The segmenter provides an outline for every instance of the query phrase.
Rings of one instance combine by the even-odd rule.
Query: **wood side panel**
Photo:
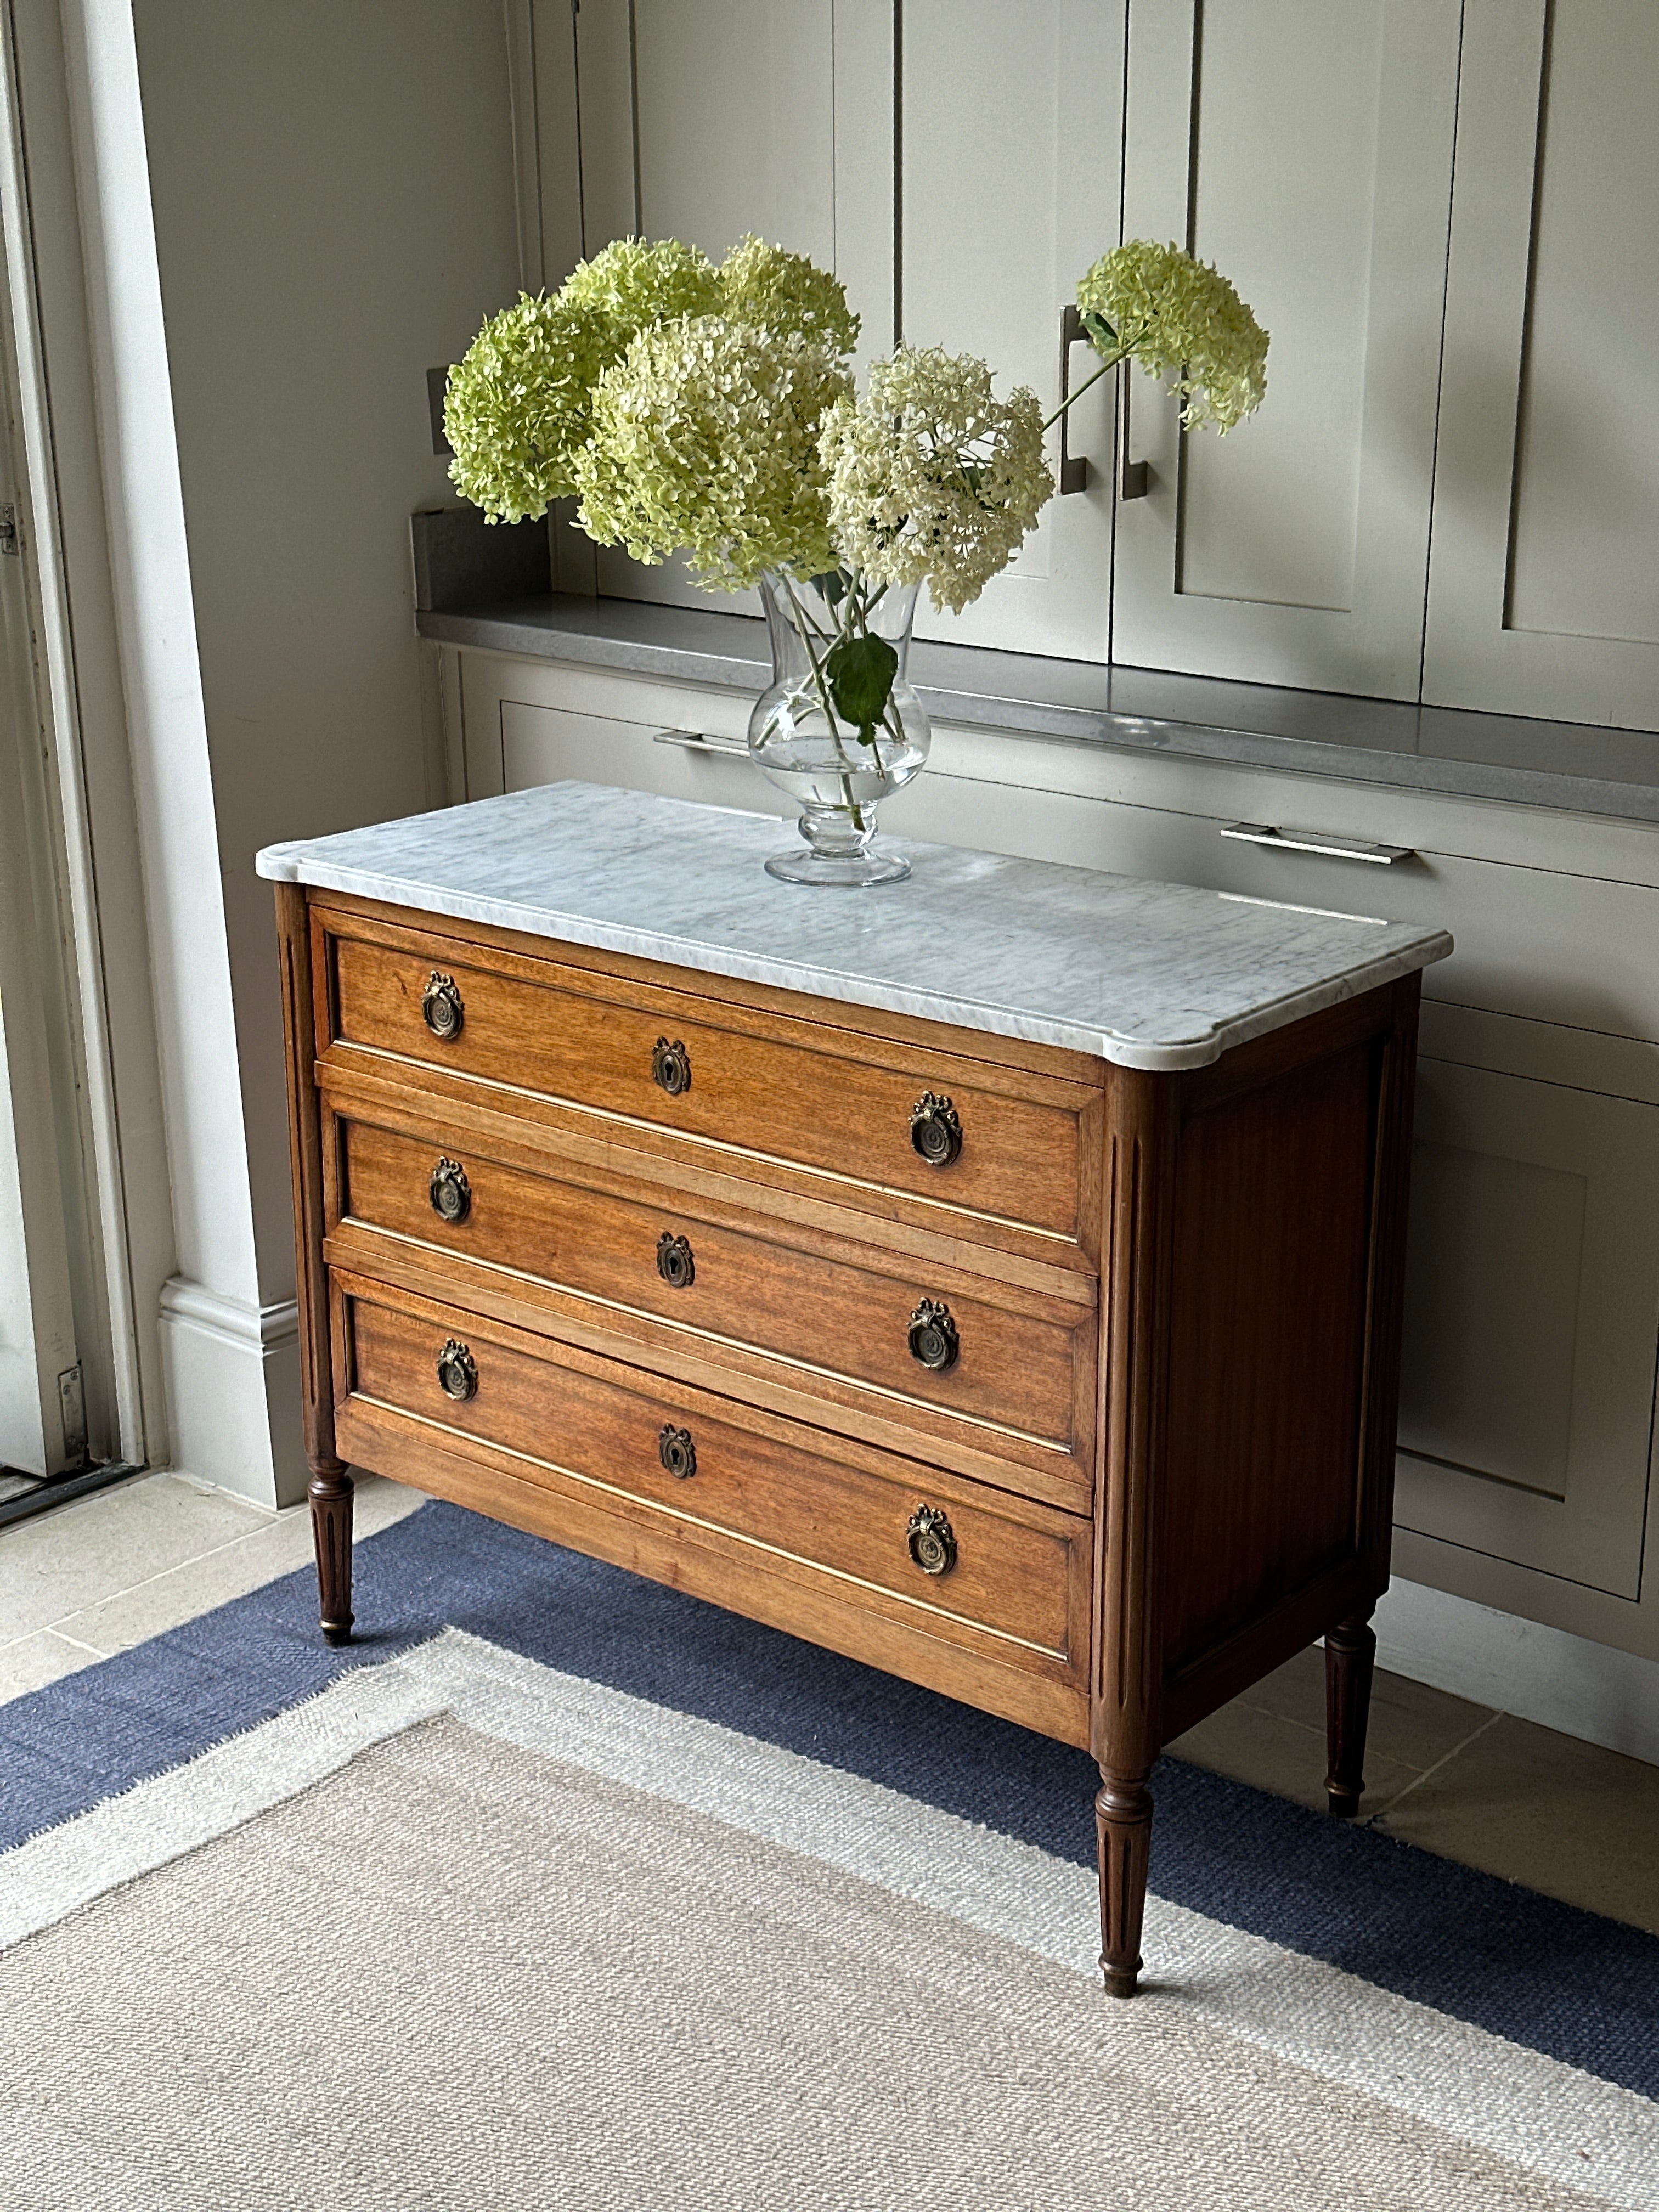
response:
[[[1359,1545],[1373,1602],[1388,1587],[1390,1571],[1419,1024],[1422,977],[1418,970],[1392,986],[1389,1027],[1380,1073],[1361,1439]]]
[[[507,973],[519,962],[543,969],[550,961],[612,985],[632,985],[643,993],[664,992],[779,1018],[792,1028],[804,1021],[846,1034],[844,1044],[894,1042],[907,1049],[964,1056],[981,1064],[978,1079],[988,1088],[1015,1071],[1098,1091],[1102,1086],[1102,1064],[1090,1054],[775,987],[443,915],[426,915],[328,890],[313,890],[311,902],[331,916],[329,927],[338,934],[343,919],[351,918],[348,933],[369,941],[401,942],[412,933],[436,935],[502,956],[497,963]]]
[[[344,1202],[352,1220],[623,1310],[654,1317],[718,1343],[759,1352],[794,1365],[802,1388],[812,1389],[814,1370],[882,1392],[890,1418],[938,1433],[981,1423],[1066,1449],[1086,1468],[1092,1440],[1077,1370],[1090,1367],[1093,1314],[949,1270],[921,1271],[870,1246],[842,1240],[786,1241],[763,1217],[574,1180],[520,1171],[469,1146],[451,1152],[438,1134],[354,1121],[339,1123]],[[924,1299],[945,1304],[958,1335],[960,1356],[949,1370],[933,1372],[913,1358],[907,1341],[911,1317]],[[469,1185],[468,1212],[459,1223],[441,1219],[428,1200],[429,1177],[443,1156],[462,1167]],[[664,1279],[658,1261],[662,1238],[692,1275],[679,1286]]]
[[[302,886],[284,883],[276,885],[276,906],[287,1084],[295,1243],[303,1439],[313,1477],[337,1477],[343,1468],[334,1438],[327,1283],[322,1249],[325,1222],[319,1101],[314,1076],[313,975],[307,896]]]
[[[1166,1668],[1178,1670],[1322,1571],[1357,1555],[1359,1529],[1364,1357],[1374,1206],[1372,1168],[1381,1047],[1364,1040],[1260,1088],[1237,1093],[1183,1121],[1179,1148],[1165,1494],[1170,1536],[1164,1597]]]
[[[1360,1561],[1350,1558],[1287,1594],[1267,1595],[1262,1611],[1235,1633],[1166,1680],[1164,1690],[1163,1723],[1164,1741],[1170,1741],[1305,1649],[1336,1623],[1364,1611],[1373,1600],[1368,1571]]]
[[[1178,1091],[1168,1077],[1113,1068],[1105,1095],[1102,1252],[1103,1301],[1095,1550],[1096,1646],[1091,1679],[1091,1749],[1105,1772],[1143,1780],[1160,1747],[1164,1598],[1163,1473],[1167,1397]]]
[[[1022,1225],[1076,1243],[1079,1223],[1078,1116],[1091,1094],[1073,1086],[1062,1101],[1038,1101],[986,1085],[977,1063],[933,1052],[864,1047],[844,1033],[803,1024],[787,1039],[738,1026],[745,1018],[710,1000],[605,990],[605,981],[543,963],[536,973],[505,973],[434,936],[418,936],[404,949],[341,933],[332,944],[339,1043],[402,1063],[410,1081],[423,1065],[622,1119],[645,1146],[658,1129],[720,1147],[728,1165],[746,1154],[836,1177],[839,1201],[858,1209],[867,1185]],[[961,1156],[947,1167],[924,1163],[910,1145],[911,1109],[928,1091],[950,1097],[963,1127]],[[434,970],[453,976],[461,991],[465,1018],[453,1040],[435,1040],[421,1018],[422,994]],[[672,1096],[653,1079],[653,1047],[659,1037],[686,1048],[690,1085]]]

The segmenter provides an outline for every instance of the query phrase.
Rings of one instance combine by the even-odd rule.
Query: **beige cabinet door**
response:
[[[1659,15],[1639,0],[1468,0],[1460,100],[1423,697],[1429,702],[1652,729],[1659,726],[1659,448],[1652,428],[1659,404],[1659,164],[1654,149],[1659,105]]]
[[[901,83],[900,289],[904,342],[980,356],[992,366],[999,393],[1024,384],[1051,413],[1060,396],[1061,315],[1086,267],[1119,240],[1123,0],[904,0]],[[923,605],[917,634],[955,641],[1099,661],[1108,658],[1111,548],[1112,381],[1109,378],[1078,403],[1069,420],[1069,450],[1090,462],[1086,488],[1052,501],[1014,563],[958,617]],[[1083,345],[1073,348],[1070,365],[1080,382],[1098,362]],[[1051,465],[1058,460],[1059,430],[1048,439]]]
[[[552,169],[574,127],[579,148],[581,249],[588,256],[617,236],[675,237],[718,258],[749,232],[836,269],[864,324],[860,359],[890,349],[893,331],[895,20],[894,0],[586,0],[574,17],[574,102],[547,108],[540,125],[544,173]],[[757,594],[709,595],[690,583],[679,562],[644,568],[617,550],[600,549],[588,587],[609,595],[758,614]],[[561,582],[580,588],[580,547],[561,534]]]
[[[1176,410],[1139,370],[1132,377],[1129,457],[1149,462],[1148,493],[1118,507],[1112,653],[1121,663],[1414,701],[1419,684],[1460,27],[1454,0],[1130,0],[1124,233],[1181,243],[1229,275],[1271,334],[1267,398],[1257,415],[1227,436],[1182,434]]]
[[[1419,1060],[1395,1515],[1398,1527],[1628,1599],[1638,1595],[1659,1341],[1659,1107],[1426,1055]]]

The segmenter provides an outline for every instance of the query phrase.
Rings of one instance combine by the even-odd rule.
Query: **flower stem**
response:
[[[1119,351],[1108,359],[1081,385],[1069,392],[1066,398],[1045,421],[1042,427],[1045,433],[1079,398],[1107,374],[1131,356],[1135,347],[1153,325],[1150,320],[1138,328],[1127,341],[1121,341]]]
[[[866,828],[852,789],[851,775],[854,764],[845,753],[841,734],[822,669],[811,639],[811,620],[794,590],[793,583],[786,572],[779,572],[795,617],[796,628],[807,653],[820,702],[827,721],[832,742],[845,771],[840,777],[845,803],[856,829],[861,832]]]
[[[1066,398],[1045,421],[1042,426],[1044,433],[1052,427],[1070,407],[1106,374],[1128,357],[1129,349],[1126,348],[1106,362],[1081,385],[1069,392]]]

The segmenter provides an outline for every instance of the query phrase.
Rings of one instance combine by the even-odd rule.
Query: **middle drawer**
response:
[[[675,1340],[711,1366],[782,1382],[823,1408],[812,1417],[866,1435],[873,1424],[1045,1474],[1037,1495],[1088,1487],[1096,1326],[1094,1308],[893,1251],[699,1197],[688,1200],[555,1161],[533,1168],[447,1139],[441,1127],[413,1119],[393,1126],[337,1108],[325,1117],[330,1261],[386,1273],[400,1249],[404,1267],[459,1295],[457,1270],[487,1272],[514,1302],[539,1309],[553,1333],[570,1319],[629,1338],[635,1360]]]

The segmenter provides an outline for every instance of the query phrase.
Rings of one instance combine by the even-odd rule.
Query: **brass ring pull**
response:
[[[907,1530],[907,1546],[911,1560],[925,1573],[936,1577],[948,1573],[957,1562],[957,1543],[948,1519],[944,1510],[921,1504],[911,1516]]]
[[[949,1096],[927,1091],[914,1104],[910,1115],[910,1142],[916,1153],[929,1164],[943,1167],[951,1165],[960,1155],[963,1141],[962,1124]]]
[[[956,1364],[961,1350],[957,1328],[945,1304],[924,1298],[912,1314],[908,1332],[908,1346],[912,1357],[925,1368],[936,1372],[947,1371]]]
[[[446,1341],[437,1358],[436,1373],[439,1384],[449,1397],[459,1401],[467,1401],[475,1395],[478,1384],[478,1373],[476,1361],[466,1345],[453,1338]]]
[[[669,1096],[680,1096],[690,1090],[691,1083],[691,1072],[689,1052],[682,1041],[671,1042],[665,1036],[659,1036],[653,1048],[652,1075],[653,1081]]]
[[[659,1274],[670,1287],[678,1290],[691,1286],[695,1278],[695,1261],[691,1246],[684,1236],[665,1231],[659,1239],[656,1262]]]
[[[429,1200],[434,1212],[445,1222],[455,1225],[465,1220],[470,1212],[471,1199],[470,1182],[460,1163],[441,1156],[432,1170],[429,1184]]]
[[[659,1431],[658,1447],[660,1464],[666,1472],[678,1479],[690,1479],[696,1474],[696,1455],[695,1443],[688,1429],[665,1423]]]
[[[459,1035],[464,1023],[464,1006],[459,988],[452,976],[434,970],[423,993],[421,1009],[423,1020],[432,1034],[441,1042],[451,1042]]]

